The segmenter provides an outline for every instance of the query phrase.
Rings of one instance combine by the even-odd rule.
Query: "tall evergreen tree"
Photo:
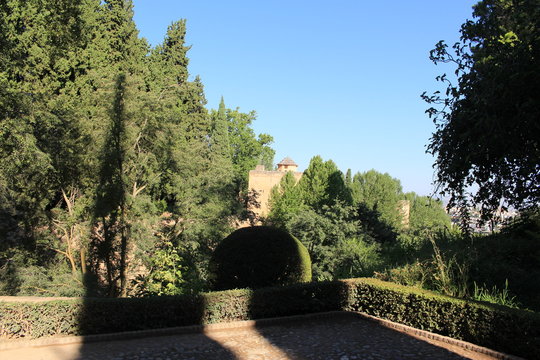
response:
[[[125,75],[121,74],[117,77],[113,108],[111,112],[111,120],[110,129],[102,153],[100,177],[100,181],[97,189],[95,210],[96,218],[100,219],[103,227],[103,240],[96,244],[97,248],[97,255],[102,258],[96,262],[96,273],[103,261],[106,266],[106,274],[109,295],[114,296],[120,294],[126,296],[126,259],[128,236],[128,232],[126,220],[126,206],[127,180],[125,176],[126,156],[127,149],[126,132],[125,91]],[[117,272],[121,283],[118,289],[116,285]],[[116,240],[116,234],[120,234],[120,241],[117,247]],[[116,260],[115,253],[120,252],[120,261]]]
[[[167,201],[169,209],[180,214],[186,219],[193,216],[197,210],[196,206],[202,202],[205,172],[209,167],[210,155],[209,138],[212,124],[204,106],[206,102],[199,78],[189,83],[187,68],[188,61],[186,52],[190,49],[184,45],[185,37],[185,21],[178,21],[169,27],[164,43],[151,54],[151,72],[160,76],[151,79],[151,86],[159,93],[158,102],[159,113],[156,121],[160,129],[158,134],[156,151],[160,162],[161,180],[161,197]]]
[[[352,173],[350,168],[349,168],[346,173],[345,180],[344,180],[346,188],[349,189],[350,189],[352,184]]]
[[[231,151],[229,137],[229,132],[228,123],[226,115],[226,109],[223,97],[221,97],[220,103],[217,112],[214,112],[213,116],[212,137],[212,153],[221,155],[223,158],[231,160]]]
[[[221,208],[217,216],[227,217],[232,215],[236,211],[236,207],[234,203],[238,203],[237,199],[238,195],[235,191],[233,184],[233,179],[234,175],[233,170],[232,156],[229,138],[229,129],[226,114],[226,109],[224,101],[222,97],[217,111],[212,111],[212,127],[210,137],[210,181],[210,193],[214,194],[213,202]]]
[[[185,262],[186,278],[193,282],[201,277],[208,255],[215,246],[215,241],[223,236],[224,230],[229,228],[232,203],[237,198],[231,189],[232,173],[231,157],[228,148],[228,131],[227,120],[224,116],[224,106],[214,114],[209,114],[205,107],[206,102],[201,81],[197,76],[194,81],[188,81],[187,54],[189,47],[185,46],[185,20],[173,23],[169,28],[163,44],[155,48],[148,59],[149,69],[147,80],[148,86],[156,96],[154,105],[155,109],[152,126],[156,135],[154,148],[160,171],[159,185],[153,196],[164,201],[167,210],[173,215],[176,230],[171,232],[171,239],[180,250],[180,254]]]
[[[332,160],[324,161],[320,156],[316,156],[311,159],[308,167],[305,171],[299,183],[300,190],[303,198],[306,205],[316,210],[321,209],[324,205],[331,206],[337,201],[342,201],[346,203],[350,201],[347,189],[344,184],[343,175]]]
[[[76,53],[85,41],[81,19],[82,5],[68,1],[15,1],[2,2],[0,17],[1,34],[0,77],[2,84],[1,114],[3,141],[0,145],[1,161],[2,193],[13,216],[21,221],[28,230],[44,219],[45,211],[61,199],[61,189],[71,183],[80,181],[80,173],[77,164],[81,156],[84,141],[67,92],[79,70],[76,64]]]

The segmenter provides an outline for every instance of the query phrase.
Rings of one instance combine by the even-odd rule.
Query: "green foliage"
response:
[[[8,255],[4,261],[4,265],[0,269],[0,295],[5,296],[82,296],[86,293],[83,284],[83,275],[79,272],[72,273],[63,258],[59,256],[49,255],[48,263],[44,266],[35,258],[31,252],[12,249],[2,255]]]
[[[426,264],[415,260],[415,262],[406,264],[402,266],[390,268],[381,273],[376,273],[376,278],[386,281],[389,281],[397,284],[425,289],[429,288],[427,284],[430,278],[431,274],[427,269]]]
[[[279,185],[273,188],[270,198],[270,213],[267,219],[270,223],[287,229],[307,247],[312,259],[314,277],[319,280],[325,280],[355,276],[370,276],[385,265],[392,266],[395,262],[403,263],[405,256],[411,256],[426,244],[428,236],[449,226],[450,222],[440,202],[413,194],[402,194],[400,182],[387,174],[382,174],[372,170],[365,173],[357,173],[353,179],[349,170],[344,178],[332,161],[325,162],[318,155],[311,160],[310,165],[297,185],[293,175],[289,173],[284,176]],[[408,225],[403,220],[403,215],[399,208],[403,199],[410,207]]]
[[[357,208],[356,213],[356,218],[363,233],[381,244],[395,242],[398,235],[396,228],[384,220],[380,212],[375,209],[371,209],[364,203],[360,203]]]
[[[177,250],[171,242],[164,242],[154,252],[149,258],[149,271],[146,276],[139,280],[140,284],[140,295],[147,296],[178,295],[183,293],[183,286],[184,281],[182,272],[183,268],[183,262]]]
[[[84,279],[81,273],[77,273],[73,274],[67,271],[67,267],[62,264],[53,264],[55,265],[45,267],[43,266],[28,266],[19,269],[17,274],[20,282],[19,290],[16,295],[19,296],[50,296],[55,297],[59,296],[74,297],[85,296],[86,290],[83,284]]]
[[[281,180],[280,184],[272,189],[270,200],[270,212],[268,217],[269,222],[277,226],[284,227],[291,217],[304,210],[310,209],[316,212],[320,213],[325,206],[327,207],[339,202],[349,204],[350,202],[350,194],[344,183],[343,175],[339,170],[333,161],[329,160],[325,162],[319,155],[312,158],[308,167],[304,172],[301,178],[297,183],[292,173],[287,173]]]
[[[455,68],[457,83],[453,84],[445,74],[436,78],[447,86],[442,95],[438,90],[431,96],[423,94],[423,99],[434,106],[426,111],[434,121],[436,128],[427,151],[435,156],[436,181],[440,186],[441,193],[450,195],[449,205],[465,207],[469,201],[480,206],[486,219],[503,204],[518,208],[537,207],[540,199],[540,184],[539,169],[540,149],[538,145],[540,130],[538,125],[540,96],[540,59],[538,55],[540,40],[540,7],[537,0],[512,1],[506,0],[483,0],[474,6],[473,20],[465,22],[461,28],[461,39],[449,50],[444,41],[440,41],[429,56],[434,63],[451,63]],[[472,189],[473,193],[470,198],[465,194]]]
[[[350,238],[341,243],[337,251],[338,262],[333,276],[338,279],[366,276],[371,276],[382,266],[383,262],[381,255],[381,249],[379,244],[374,243],[355,238]]]
[[[448,243],[443,243],[448,241],[448,236],[442,232],[434,235],[430,235],[428,239],[430,248],[425,250],[424,258],[393,268],[389,269],[382,273],[377,273],[377,278],[409,286],[414,286],[438,292],[445,295],[463,298],[469,298],[472,293],[470,289],[472,284],[469,275],[470,259],[463,257],[466,253],[461,249],[457,252],[452,249],[448,249]],[[447,249],[441,249],[438,243],[442,243]],[[426,243],[425,247],[429,247]]]
[[[318,280],[332,280],[340,277],[366,275],[379,263],[378,246],[372,243],[372,239],[360,232],[359,224],[355,217],[354,208],[336,202],[332,207],[325,206],[318,212],[311,209],[306,209],[291,217],[286,224],[288,231],[301,241],[308,250],[312,261],[313,277]]]
[[[288,173],[281,179],[280,184],[272,189],[270,200],[270,212],[268,218],[269,222],[277,226],[286,227],[286,223],[294,216],[298,214],[302,211],[310,209],[320,214],[325,207],[330,207],[337,203],[350,204],[350,196],[349,191],[345,185],[343,175],[332,160],[324,161],[319,155],[312,158],[308,167],[304,172],[301,178],[297,183],[292,173]]]
[[[353,204],[357,206],[361,206],[370,211],[378,212],[380,221],[387,224],[392,227],[399,228],[401,224],[401,216],[398,207],[398,202],[403,196],[400,181],[391,177],[388,173],[383,174],[373,170],[362,173],[358,173],[354,175],[350,189],[352,196]]]
[[[400,242],[409,252],[414,253],[421,249],[429,240],[429,238],[438,232],[450,229],[451,225],[450,218],[444,209],[442,202],[425,196],[420,196],[414,193],[406,193],[405,198],[408,202],[410,207],[409,218],[409,224],[399,235]]]
[[[306,282],[311,280],[311,261],[307,249],[295,238],[285,231],[275,228],[263,226],[238,229],[222,241],[213,253],[210,265],[210,270],[213,276],[213,285],[215,289],[256,288],[279,285],[285,285],[300,282]]]
[[[270,212],[268,216],[272,223],[278,226],[284,226],[290,218],[308,207],[304,203],[301,191],[292,172],[287,172],[281,179],[279,184],[272,188],[269,200]]]
[[[238,192],[245,192],[251,189],[247,189],[249,171],[254,169],[257,164],[263,164],[267,170],[273,169],[273,160],[275,151],[269,146],[273,141],[273,137],[267,134],[260,134],[256,136],[254,131],[251,127],[252,123],[256,120],[256,113],[252,111],[248,113],[242,113],[238,108],[234,110],[226,109],[226,116],[229,126],[229,140],[232,153],[232,158],[236,188]]]
[[[301,195],[304,203],[309,207],[316,210],[321,209],[324,205],[329,206],[333,205],[336,201],[341,201],[346,203],[350,202],[348,191],[345,186],[343,175],[332,160],[325,161],[319,156],[315,156],[310,161],[308,168],[304,171],[303,175],[298,184]]]
[[[410,228],[416,231],[422,229],[429,231],[435,231],[447,228],[449,228],[451,224],[450,218],[444,208],[442,201],[425,196],[420,196],[414,193],[405,193],[405,199],[409,201],[410,207],[410,213],[409,224]]]
[[[233,290],[188,296],[106,299],[87,298],[37,303],[17,302],[0,302],[0,337],[5,339],[24,338],[28,339],[54,335],[85,335],[202,324],[230,321],[277,317],[339,310],[358,311],[400,323],[531,359],[537,358],[540,350],[540,315],[536,313],[439,295],[426,291],[371,279],[364,278],[341,281],[311,283],[253,290]]]
[[[408,256],[414,253],[414,257],[401,265],[377,274],[379,278],[407,285],[415,285],[419,287],[457,296],[475,299],[481,292],[484,300],[502,301],[510,300],[510,292],[515,298],[515,304],[537,310],[540,309],[540,284],[539,280],[540,272],[540,243],[538,239],[539,230],[538,213],[524,214],[520,220],[505,228],[499,233],[489,235],[469,237],[457,231],[446,231],[433,234],[428,238],[433,242],[427,242],[416,252],[405,251]],[[403,244],[404,249],[409,249],[408,244]],[[506,290],[507,296],[503,296]]]
[[[454,256],[445,258],[436,243],[434,238],[430,238],[433,248],[434,253],[432,262],[434,270],[433,273],[433,285],[437,291],[445,295],[453,296],[457,297],[464,298],[468,295],[468,266],[467,262],[462,263]]]
[[[182,277],[176,280],[193,283],[193,288],[204,288],[206,263],[217,242],[229,231],[233,219],[241,216],[243,202],[247,196],[247,173],[258,161],[271,165],[273,154],[270,135],[262,134],[257,137],[251,126],[256,115],[226,109],[223,103],[217,111],[208,113],[202,85],[199,79],[189,80],[185,20],[176,21],[168,28],[163,43],[152,48],[139,35],[133,19],[133,3],[129,0],[50,1],[10,1],[0,3],[0,267],[12,275],[31,265],[38,283],[46,283],[39,273],[48,271],[61,281],[64,277],[94,279],[95,295],[123,296],[136,293],[140,284],[135,281],[140,270],[153,268],[149,258],[156,254],[154,243],[163,240],[154,233],[160,226],[160,214],[169,214],[174,223],[167,236],[182,262]],[[12,264],[13,253],[25,250],[33,262]],[[12,293],[21,290],[7,280],[0,285]],[[51,269],[56,262],[62,263],[58,271]]]
[[[508,287],[508,280],[506,280],[504,288],[500,290],[495,286],[490,290],[484,286],[479,286],[474,282],[474,290],[473,299],[478,301],[482,301],[505,306],[513,308],[518,308],[518,304],[516,300],[515,296],[511,296]]]
[[[506,227],[499,233],[487,236],[475,237],[468,253],[471,265],[469,271],[471,279],[477,283],[482,284],[487,288],[503,288],[507,280],[512,294],[516,295],[516,300],[524,306],[540,311],[540,215],[537,211],[532,213],[525,213],[513,224]]]
[[[326,208],[327,212],[322,215],[310,209],[301,212],[291,218],[287,225],[288,231],[301,241],[305,246],[309,252],[312,261],[313,277],[318,280],[327,280],[334,279],[334,270],[338,260],[335,256],[336,250],[342,242],[355,235],[355,230],[354,225],[348,224],[346,220],[337,216],[333,220],[326,216],[330,211],[338,209],[330,209]],[[343,211],[340,215],[347,215]]]

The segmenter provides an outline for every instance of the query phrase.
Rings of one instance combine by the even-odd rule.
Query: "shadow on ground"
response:
[[[465,358],[447,350],[397,331],[389,329],[360,317],[355,318],[353,314],[344,314],[330,319],[314,319],[278,326],[258,327],[257,331],[272,345],[286,352],[290,359],[409,359],[463,359]]]
[[[205,309],[204,298],[193,296],[193,301],[189,303],[175,304],[175,298],[161,299],[156,298],[157,303],[153,303],[151,298],[125,298],[120,302],[114,298],[86,298],[80,313],[80,332],[89,335],[80,346],[78,356],[72,360],[105,359],[131,359],[135,360],[168,359],[218,359],[233,360],[237,359],[234,353],[218,342],[202,333],[193,333],[174,335],[165,335],[157,330],[202,323],[204,318],[203,309]],[[100,324],[96,324],[92,317],[103,319],[102,312],[109,311],[111,322],[107,327],[110,332],[122,333],[124,329],[147,330],[156,330],[155,334],[142,337],[138,335],[134,338],[129,339],[129,334],[122,339],[93,342],[94,338],[91,334],[98,333]],[[163,305],[161,309],[155,306],[159,304]],[[182,323],[178,323],[178,319],[182,319]]]

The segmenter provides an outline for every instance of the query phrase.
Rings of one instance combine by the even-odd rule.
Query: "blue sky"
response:
[[[428,58],[429,52],[440,39],[451,44],[459,39],[459,29],[464,20],[472,18],[472,6],[477,1],[465,0],[403,0],[382,1],[344,0],[324,1],[288,0],[256,1],[134,0],[135,21],[142,36],[154,45],[162,42],[168,25],[179,19],[187,19],[187,44],[191,45],[189,70],[192,77],[199,74],[204,85],[209,108],[216,108],[222,95],[228,108],[238,108],[245,112],[255,110],[259,116],[253,126],[257,133],[265,132],[273,136],[277,162],[288,155],[304,169],[315,154],[335,161],[342,171],[352,168],[353,173],[373,169],[388,173],[401,181],[404,189],[428,196],[433,190],[433,157],[424,151],[434,127],[432,121],[423,113],[428,106],[420,98],[421,92],[440,89],[434,77],[453,69],[440,65],[435,66]]]

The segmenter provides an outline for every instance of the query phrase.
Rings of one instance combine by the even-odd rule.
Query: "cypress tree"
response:
[[[212,111],[212,127],[210,139],[210,147],[209,192],[214,194],[213,198],[209,201],[215,203],[219,209],[216,215],[223,217],[231,216],[236,209],[235,202],[237,202],[237,196],[233,184],[233,167],[231,150],[229,138],[229,128],[226,113],[225,103],[222,97],[217,111]]]
[[[344,179],[345,185],[346,187],[350,189],[352,182],[352,173],[350,168],[349,168],[346,173],[345,180]]]
[[[148,125],[151,98],[147,92],[145,80],[145,44],[140,40],[134,23],[131,1],[106,1],[97,8],[94,14],[99,21],[94,31],[98,32],[89,46],[88,52],[92,58],[87,80],[97,91],[88,93],[88,108],[95,125],[90,131],[97,145],[101,144],[101,149],[94,149],[98,161],[92,164],[99,176],[96,180],[93,233],[91,247],[94,251],[90,260],[93,270],[110,296],[126,296],[128,292],[128,280],[132,266],[134,249],[147,247],[142,242],[148,241],[149,229],[145,231],[140,225],[156,214],[149,197],[143,191],[149,191],[156,181],[157,163],[152,150],[154,139]],[[99,271],[103,264],[106,270],[104,274]]]
[[[217,112],[212,113],[213,117],[212,132],[211,141],[212,151],[214,155],[218,155],[230,162],[231,160],[231,151],[229,137],[229,130],[227,118],[225,104],[222,96]]]

